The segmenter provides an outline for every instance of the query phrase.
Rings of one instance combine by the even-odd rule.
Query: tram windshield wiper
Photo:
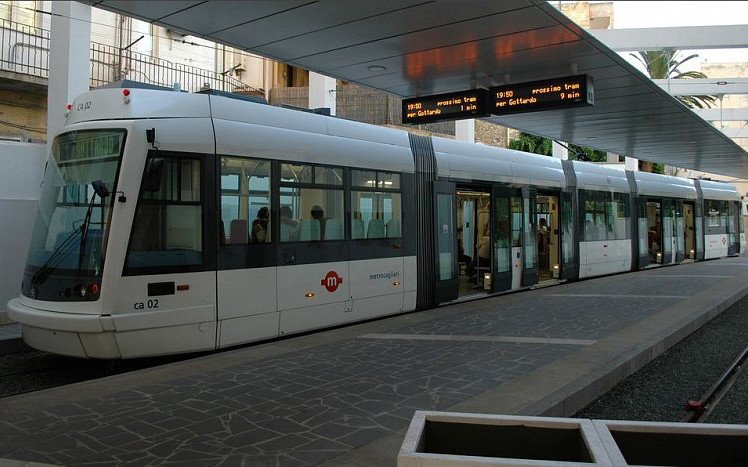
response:
[[[76,237],[81,236],[79,244],[79,261],[78,268],[81,269],[82,267],[86,238],[88,234],[95,198],[97,194],[103,199],[109,195],[109,191],[103,182],[97,180],[91,183],[95,193],[93,194],[88,206],[85,218],[79,227],[74,227],[73,231],[55,248],[47,259],[31,278],[31,283],[32,289],[44,282],[49,275],[60,263],[76,244]]]
[[[60,262],[75,244],[74,239],[82,233],[82,224],[81,227],[76,228],[55,248],[47,259],[38,270],[31,278],[31,286],[33,291],[35,287],[45,281],[50,272],[55,269]]]
[[[110,193],[105,183],[99,180],[95,180],[91,184],[94,190],[94,192],[89,203],[84,221],[81,227],[82,236],[81,237],[79,249],[79,260],[78,269],[81,270],[83,265],[84,254],[85,246],[89,230],[91,220],[91,216],[93,211],[95,198],[98,194],[103,203],[104,198],[108,197]]]

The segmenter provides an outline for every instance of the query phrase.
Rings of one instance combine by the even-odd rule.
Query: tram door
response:
[[[435,208],[434,225],[435,233],[434,237],[435,243],[435,276],[434,280],[435,288],[435,303],[442,303],[458,299],[458,254],[457,231],[457,215],[455,191],[455,184],[451,182],[434,182],[435,199],[434,204]]]
[[[537,236],[537,213],[536,209],[537,197],[537,193],[534,188],[526,187],[522,187],[523,241],[523,256],[524,262],[521,283],[522,286],[529,286],[537,283],[539,270],[538,259]]]
[[[143,319],[164,327],[149,330],[154,337],[169,325],[176,339],[143,339],[144,332],[124,333],[118,340],[122,356],[152,354],[175,353],[187,350],[210,350],[216,347],[216,278],[214,252],[216,247],[214,234],[216,226],[215,209],[214,160],[203,154],[150,151],[145,163],[123,270],[123,276],[118,283],[115,307],[141,314]]]
[[[729,228],[729,235],[728,242],[729,240],[728,255],[737,255],[740,251],[740,223],[742,222],[741,209],[741,202],[736,201],[734,202],[729,202],[729,220],[728,224]]]
[[[512,270],[513,262],[517,259],[512,256],[512,220],[511,205],[513,189],[495,187],[493,190],[494,222],[493,250],[494,254],[494,264],[492,273],[493,277],[492,284],[492,291],[499,292],[512,289]]]
[[[457,231],[459,272],[458,273],[458,293],[459,297],[490,292],[492,288],[492,250],[493,244],[491,222],[491,192],[481,187],[465,185],[457,187],[456,195],[457,207]]]
[[[685,227],[684,208],[684,204],[682,200],[675,200],[675,225],[674,223],[675,231],[675,262],[678,263],[682,262],[686,258],[685,239]]]
[[[646,201],[646,223],[647,229],[645,237],[640,233],[640,239],[647,239],[647,249],[642,251],[648,251],[648,262],[640,261],[640,265],[662,263],[663,259],[662,242],[662,206],[660,202],[654,201]]]
[[[561,279],[573,279],[577,277],[575,255],[575,248],[577,243],[574,236],[574,221],[575,217],[574,208],[574,201],[575,193],[569,192],[561,193],[559,225],[561,249]]]
[[[675,226],[675,204],[673,199],[663,199],[662,204],[662,264],[669,264],[673,262],[673,255],[675,248],[675,240],[674,236]]]
[[[560,244],[559,225],[559,204],[558,197],[544,194],[537,195],[536,210],[537,221],[538,271],[538,278],[539,282],[557,279],[560,279],[560,253],[559,248]]]
[[[684,250],[685,258],[693,260],[696,258],[696,244],[695,221],[695,211],[693,203],[683,203],[684,228]]]
[[[637,205],[638,249],[639,256],[638,261],[639,269],[643,269],[649,265],[652,261],[650,253],[651,231],[649,225],[649,204],[644,197],[636,199]]]

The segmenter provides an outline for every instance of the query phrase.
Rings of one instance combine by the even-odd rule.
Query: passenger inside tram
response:
[[[325,239],[325,218],[323,209],[319,205],[315,205],[311,210],[311,218],[319,222],[320,239]]]
[[[252,223],[252,243],[264,243],[269,240],[267,235],[268,223],[269,211],[267,207],[263,207],[258,210],[256,219]]]
[[[661,253],[659,239],[659,233],[657,227],[651,227],[648,232],[648,240],[650,260],[653,262],[658,262],[661,258]]]
[[[539,263],[540,271],[545,272],[550,270],[549,255],[550,232],[548,226],[547,218],[540,218],[538,225],[538,245]]]
[[[280,207],[280,227],[281,241],[298,241],[298,223],[292,219],[292,211],[290,207],[286,205]]]

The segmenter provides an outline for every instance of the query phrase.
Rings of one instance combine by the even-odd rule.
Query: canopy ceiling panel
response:
[[[748,179],[748,154],[722,133],[653,83],[650,79],[546,2],[538,0],[451,0],[435,1],[379,0],[319,1],[301,0],[253,1],[128,1],[91,0],[84,3],[137,18],[178,31],[230,45],[246,51],[403,97],[433,94],[586,73],[594,78],[595,106],[488,117],[490,121],[559,140],[662,163]]]

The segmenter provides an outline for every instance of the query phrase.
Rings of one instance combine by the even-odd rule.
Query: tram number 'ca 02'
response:
[[[158,299],[149,299],[149,300],[142,302],[135,302],[133,308],[136,310],[155,309],[159,308],[159,304]]]

